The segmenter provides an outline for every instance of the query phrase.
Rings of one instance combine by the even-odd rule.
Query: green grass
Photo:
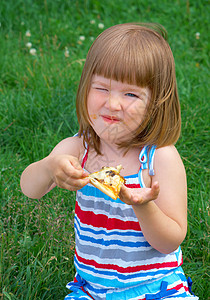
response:
[[[132,0],[104,1],[30,0],[1,0],[0,9],[0,181],[0,215],[0,299],[63,299],[68,292],[64,285],[73,278],[74,272],[73,260],[74,246],[73,216],[75,198],[73,193],[59,189],[55,189],[39,201],[29,199],[20,192],[19,181],[21,173],[28,164],[47,155],[60,140],[75,133],[78,128],[75,111],[75,95],[86,55],[92,40],[103,30],[98,27],[99,22],[106,28],[117,23],[128,22],[158,22],[165,26],[168,32],[170,44],[175,58],[180,99],[182,110],[182,135],[177,145],[186,168],[188,180],[188,234],[182,246],[184,255],[184,271],[194,280],[193,291],[203,300],[208,299],[209,283],[208,223],[209,171],[209,94],[209,59],[208,26],[209,8],[208,1],[189,1],[176,0],[172,1]],[[31,55],[26,45],[30,41],[38,54]],[[66,46],[69,51],[69,58],[64,55]],[[27,29],[31,31],[31,37],[26,36]],[[200,32],[200,38],[196,39],[196,32]],[[85,36],[85,41],[80,40],[79,36]]]

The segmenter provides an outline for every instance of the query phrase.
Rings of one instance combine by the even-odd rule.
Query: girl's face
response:
[[[143,88],[118,81],[108,79],[102,76],[94,75],[92,79],[87,101],[87,106],[90,119],[92,123],[91,125],[100,139],[110,143],[118,144],[120,142],[128,140],[132,137],[131,136],[143,121],[148,103],[150,99],[150,90],[147,88]]]

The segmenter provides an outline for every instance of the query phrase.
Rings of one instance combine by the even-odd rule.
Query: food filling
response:
[[[98,181],[102,184],[106,186],[107,186],[115,192],[113,193],[118,193],[122,183],[124,182],[124,178],[119,175],[119,173],[122,167],[120,166],[119,165],[116,169],[111,167],[106,167],[102,168],[99,172],[93,173],[92,176],[94,179]]]

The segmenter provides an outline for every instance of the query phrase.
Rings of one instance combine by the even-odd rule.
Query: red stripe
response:
[[[184,286],[183,283],[181,283],[179,284],[178,285],[174,287],[169,289],[170,290],[174,288],[175,289],[178,291],[179,290],[182,288],[186,289],[184,290],[188,292],[189,291],[188,287]]]
[[[97,269],[113,270],[118,272],[121,273],[132,273],[142,271],[146,271],[156,269],[173,268],[178,267],[178,263],[176,261],[172,262],[167,262],[152,264],[139,266],[131,267],[127,267],[125,268],[117,266],[119,265],[109,264],[100,264],[95,261],[96,260],[91,260],[83,258],[78,255],[77,251],[75,251],[75,254],[79,262],[86,265],[91,266]]]
[[[87,295],[91,297],[91,299],[93,299],[94,300],[94,299],[87,290],[86,292],[82,286],[82,291],[87,294]]]
[[[141,188],[140,184],[129,184],[125,183],[125,186],[129,188]]]
[[[92,298],[94,300],[94,299],[87,290],[86,292],[82,286],[81,287],[82,291]],[[75,276],[74,281],[74,282],[78,282],[78,281]]]
[[[138,221],[124,221],[114,218],[110,218],[105,215],[101,214],[95,214],[94,212],[90,211],[83,211],[79,206],[77,202],[76,201],[75,212],[75,213],[82,223],[93,226],[94,227],[102,227],[107,229],[108,230],[118,229],[123,230],[130,230],[141,231],[140,226]]]
[[[183,283],[176,285],[176,286],[169,289],[167,289],[167,291],[170,290],[174,289],[178,291],[180,291],[182,287],[183,288],[185,289],[185,291],[189,292],[189,290],[186,286],[182,285],[184,284]],[[142,298],[144,299],[140,299],[142,300],[146,300],[146,298]]]
[[[85,155],[82,161],[81,167],[84,168],[84,166],[86,162],[88,157],[89,147],[89,145],[86,151]]]

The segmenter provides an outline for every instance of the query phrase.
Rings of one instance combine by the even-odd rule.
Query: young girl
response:
[[[190,293],[190,286],[182,270],[182,256],[180,245],[185,237],[187,229],[187,191],[185,169],[174,144],[180,135],[180,109],[176,83],[174,60],[171,50],[166,40],[166,33],[162,27],[153,24],[120,24],[105,30],[95,41],[89,50],[79,86],[77,97],[77,114],[80,127],[79,133],[60,142],[47,157],[28,166],[21,176],[21,187],[24,194],[32,198],[40,198],[56,186],[72,191],[77,191],[75,214],[75,236],[76,240],[75,259],[76,275],[74,281],[66,285],[72,292],[64,299],[148,299],[199,299]],[[89,181],[88,174],[107,166],[117,167],[120,163],[123,167],[121,174],[127,181],[122,187],[118,200],[113,200],[91,185]]]

